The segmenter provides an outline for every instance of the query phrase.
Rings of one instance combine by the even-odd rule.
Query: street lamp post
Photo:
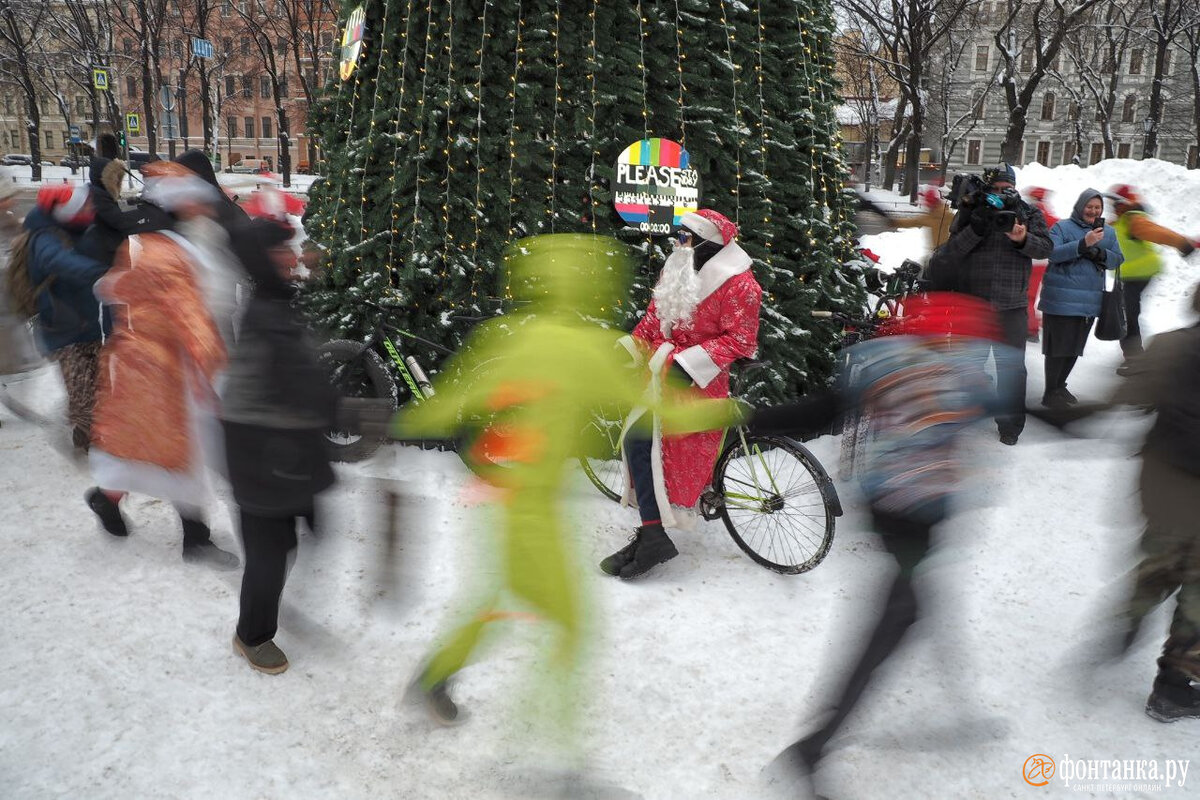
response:
[[[1147,140],[1154,126],[1154,121],[1151,117],[1147,117],[1142,121],[1143,133],[1143,139],[1142,158],[1143,160],[1148,157],[1152,157],[1152,154],[1148,155],[1146,151]]]

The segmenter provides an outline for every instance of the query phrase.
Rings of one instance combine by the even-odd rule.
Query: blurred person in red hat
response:
[[[88,187],[64,185],[42,188],[38,193],[35,206],[24,220],[25,236],[14,244],[12,270],[26,269],[27,283],[23,286],[33,293],[30,299],[13,298],[18,307],[36,314],[36,333],[39,344],[59,365],[68,396],[68,418],[73,445],[82,452],[90,445],[99,353],[109,322],[93,292],[94,283],[105,274],[107,266],[77,251],[79,239],[94,217]]]
[[[857,475],[870,511],[872,527],[899,570],[885,594],[887,599],[871,633],[853,663],[835,663],[833,673],[843,677],[831,713],[820,726],[781,753],[775,765],[785,773],[781,780],[805,780],[827,754],[827,744],[835,737],[871,683],[872,674],[890,657],[919,616],[914,580],[932,547],[932,531],[962,503],[969,468],[962,455],[962,440],[971,427],[994,413],[1011,413],[1013,409],[1000,405],[1006,398],[993,391],[986,369],[993,347],[999,375],[1017,369],[1024,352],[1001,344],[1003,330],[990,303],[965,295],[937,291],[908,301],[904,316],[891,320],[881,336],[852,346],[832,390],[815,393],[790,404],[755,409],[747,425],[757,431],[805,437],[825,431],[840,416],[850,410],[868,420],[863,466]]]
[[[647,370],[651,395],[660,394],[669,378],[668,391],[689,392],[699,397],[728,398],[731,366],[738,359],[752,357],[756,351],[762,290],[752,272],[752,259],[737,243],[738,228],[731,220],[714,210],[702,209],[682,215],[672,252],[661,271],[646,312],[631,334],[621,340],[636,364]],[[711,476],[723,436],[721,430],[664,437],[659,420],[636,410],[625,424],[623,454],[629,479],[622,503],[637,505],[641,522],[628,544],[601,562],[602,572],[628,580],[678,555],[665,527],[691,527],[696,518],[692,512]]]
[[[1028,293],[1028,337],[1030,341],[1037,341],[1039,335],[1041,319],[1040,313],[1037,308],[1037,303],[1041,286],[1048,264],[1047,259],[1036,259],[1032,264]],[[1050,209],[1048,201],[1051,191],[1043,187],[1032,187],[1026,194],[1033,202],[1033,206],[1041,212],[1048,228],[1052,228],[1057,223],[1059,218]]]
[[[1128,335],[1120,341],[1125,361],[1117,370],[1122,375],[1129,369],[1128,361],[1143,351],[1140,323],[1141,299],[1152,280],[1162,271],[1163,259],[1154,244],[1173,247],[1183,256],[1188,256],[1195,250],[1196,244],[1192,239],[1154,222],[1138,192],[1129,184],[1119,184],[1110,188],[1104,196],[1112,202],[1117,218],[1113,225],[1125,259],[1121,266]]]

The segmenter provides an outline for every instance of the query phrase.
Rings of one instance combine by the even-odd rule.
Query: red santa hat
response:
[[[85,228],[93,221],[94,213],[90,200],[90,189],[84,185],[65,185],[45,187],[39,190],[36,201],[37,207],[49,215],[59,224],[72,229]]]
[[[738,232],[737,226],[730,220],[718,212],[708,209],[700,209],[697,211],[684,214],[680,220],[680,224],[693,232],[702,239],[714,242],[723,246],[727,245],[736,239]]]

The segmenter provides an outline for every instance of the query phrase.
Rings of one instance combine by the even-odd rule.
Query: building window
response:
[[[242,56],[250,56],[250,39],[247,37],[242,37],[240,40],[240,50]]]
[[[1053,120],[1055,111],[1055,96],[1053,92],[1046,92],[1043,97],[1041,112],[1041,120]],[[1039,161],[1039,163],[1047,163]]]
[[[324,53],[332,53],[333,47],[333,34],[329,32],[325,32],[321,34],[321,48]]]
[[[126,81],[126,86],[127,100],[131,100],[137,97],[138,92],[137,89],[137,81],[135,77],[127,76]]]
[[[1143,61],[1143,56],[1144,52],[1142,48],[1135,48],[1130,53],[1129,75],[1139,75],[1142,73]]]
[[[237,121],[236,117],[231,116],[227,118],[227,130],[226,134],[229,139],[236,138],[237,134]]]
[[[232,0],[223,0],[221,7],[221,13],[220,11],[222,17],[230,17],[232,14]]]
[[[969,165],[979,165],[981,162],[981,157],[982,141],[978,139],[970,139],[967,143],[967,150],[966,163]]]
[[[248,116],[244,118],[244,130],[246,138],[254,138],[254,118]]]
[[[12,143],[13,149],[21,149],[21,139],[19,130],[15,129],[8,132]]]
[[[1104,151],[1104,147],[1103,143],[1093,143],[1090,148],[1089,165],[1098,163],[1105,159]]]
[[[269,76],[265,75],[260,76],[260,97],[263,99],[270,99],[272,96],[271,80]]]
[[[975,96],[972,107],[973,118],[977,120],[981,120],[985,118],[986,100],[986,90],[980,90]]]
[[[13,97],[10,95],[4,95],[4,108],[6,113],[9,114],[13,113]]]
[[[228,99],[236,95],[236,76],[225,76],[225,94]]]
[[[1075,161],[1077,153],[1075,143],[1071,142],[1068,142],[1063,144],[1062,157],[1062,164],[1069,164]]]
[[[242,76],[242,96],[245,98],[251,98],[253,95],[252,78],[249,76]]]
[[[975,68],[978,71],[985,71],[988,69],[989,57],[989,46],[985,45],[978,45],[976,49]]]
[[[1123,159],[1128,159],[1131,155],[1131,145],[1128,143],[1119,143],[1117,151],[1117,157]]]
[[[277,40],[277,45],[276,50],[278,54],[282,55],[286,53],[288,48],[288,42],[287,38],[281,36]]]
[[[174,39],[171,44],[172,53],[175,59],[183,59],[183,43],[181,39]]]
[[[1122,114],[1122,122],[1130,123],[1135,121],[1137,105],[1137,96],[1132,94],[1126,97],[1123,107]]]
[[[231,37],[222,37],[221,41],[222,47],[222,52],[226,55],[233,55],[233,45]]]
[[[126,56],[134,56],[134,42],[130,39],[126,38],[122,40],[122,45],[123,51]]]
[[[1163,76],[1169,76],[1171,71],[1171,65],[1173,50],[1167,49],[1164,54],[1163,66],[1162,71]]]
[[[45,145],[48,150],[54,148],[54,140],[52,131],[44,131],[45,139]]]
[[[76,111],[77,115],[82,116],[86,115],[86,99],[82,96],[76,96],[75,99]]]
[[[272,121],[270,116],[263,116],[261,119],[261,128],[262,138],[272,138]]]
[[[1050,166],[1051,143],[1047,141],[1039,141],[1036,146],[1036,161],[1045,166]]]
[[[1080,120],[1081,109],[1080,105],[1077,101],[1073,101],[1069,104],[1068,117],[1068,121],[1075,122]]]
[[[1029,48],[1025,48],[1021,53],[1019,70],[1023,72],[1031,72],[1033,68],[1033,50]]]

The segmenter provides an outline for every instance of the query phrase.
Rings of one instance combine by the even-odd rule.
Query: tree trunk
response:
[[[31,181],[40,182],[42,178],[40,128],[40,110],[37,104],[36,94],[31,80],[26,77],[25,86],[27,97],[28,118],[26,124],[30,148],[31,164]]]
[[[1163,112],[1163,71],[1170,41],[1165,37],[1160,35],[1156,42],[1154,68],[1151,86],[1148,117],[1150,121],[1150,127],[1144,138],[1142,159],[1154,158],[1157,152],[1158,144],[1158,128]]]
[[[1018,107],[1010,111],[1009,119],[1001,149],[1001,157],[1004,162],[1011,164],[1019,163],[1021,155],[1021,146],[1026,128],[1027,120],[1027,109],[1023,107]]]

